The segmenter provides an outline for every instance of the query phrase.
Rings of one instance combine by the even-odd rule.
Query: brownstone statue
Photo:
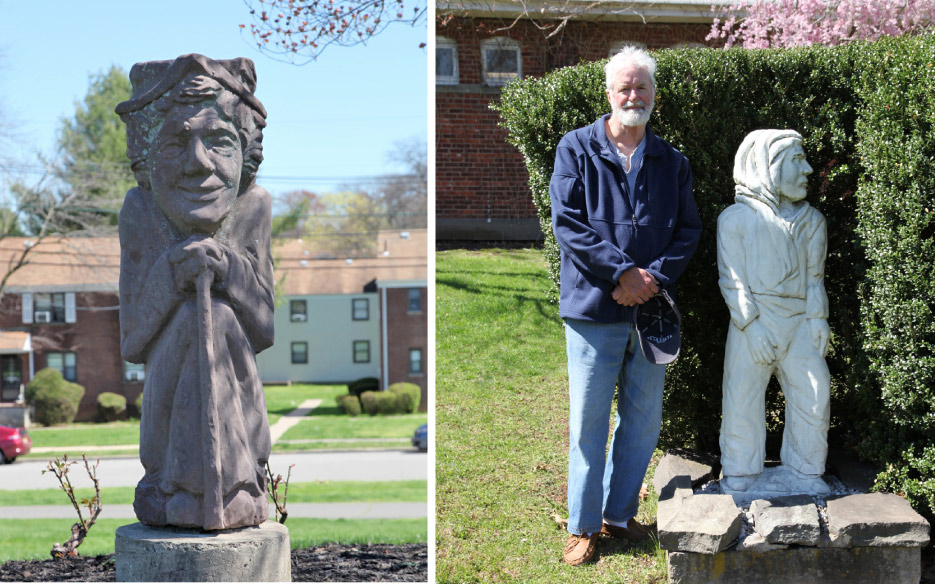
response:
[[[134,95],[115,109],[127,126],[127,152],[139,186],[128,191],[118,220],[121,249],[120,292],[121,352],[126,361],[146,364],[139,453],[146,473],[136,488],[134,507],[139,521],[152,527],[169,525],[214,530],[257,525],[268,519],[265,466],[270,452],[270,437],[263,389],[257,372],[255,355],[273,344],[273,277],[270,251],[271,207],[269,194],[254,183],[262,156],[262,133],[267,112],[254,95],[256,76],[252,61],[245,59],[216,61],[194,53],[171,61],[138,62],[130,72]]]

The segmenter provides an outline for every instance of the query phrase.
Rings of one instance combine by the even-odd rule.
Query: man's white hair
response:
[[[625,46],[608,61],[604,68],[606,77],[606,89],[611,90],[614,78],[617,73],[626,66],[631,65],[647,70],[651,80],[652,86],[655,87],[656,60],[644,50],[634,46]]]

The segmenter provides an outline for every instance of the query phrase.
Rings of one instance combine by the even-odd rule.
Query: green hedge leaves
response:
[[[729,316],[717,286],[716,218],[733,200],[732,159],[745,134],[757,128],[792,128],[803,134],[807,158],[813,169],[807,199],[828,218],[829,249],[825,281],[831,304],[832,345],[827,360],[832,373],[832,445],[850,448],[882,470],[878,486],[905,493],[918,509],[932,513],[935,476],[935,242],[935,37],[909,37],[835,47],[756,50],[657,50],[656,110],[650,123],[655,132],[684,153],[692,163],[695,196],[705,228],[696,256],[677,289],[684,324],[682,356],[668,371],[661,445],[716,451],[720,423],[723,352]],[[548,189],[557,143],[566,132],[591,123],[609,109],[604,92],[603,61],[556,70],[541,78],[525,79],[508,85],[495,105],[511,142],[523,153],[530,176],[530,188],[545,236],[544,251],[554,285],[550,296],[557,298],[559,252],[552,233]],[[767,395],[771,435],[781,432],[783,400],[774,381]]]

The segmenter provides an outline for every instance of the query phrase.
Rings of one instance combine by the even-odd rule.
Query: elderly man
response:
[[[569,378],[570,430],[568,494],[569,519],[564,561],[577,566],[593,558],[597,536],[602,533],[634,540],[646,539],[649,531],[634,519],[638,509],[640,488],[660,431],[665,366],[644,356],[635,325],[637,309],[661,291],[671,291],[697,246],[701,227],[692,193],[692,176],[688,160],[673,147],[653,134],[647,124],[653,108],[655,61],[647,52],[628,46],[606,64],[606,94],[612,111],[591,125],[565,134],[558,147],[550,189],[554,233],[561,249],[560,315],[565,322]],[[612,401],[619,383],[617,417],[609,456],[606,447]]]
[[[822,282],[826,251],[826,223],[822,214],[805,201],[807,177],[812,171],[802,149],[802,137],[794,130],[756,130],[744,139],[734,159],[735,203],[722,212],[718,220],[718,248],[719,286],[732,315],[726,346],[723,385],[723,411],[720,441],[724,486],[731,491],[747,491],[764,469],[766,432],[765,397],[767,384],[773,373],[779,377],[786,403],[785,426],[781,453],[782,469],[758,488],[765,491],[822,493],[830,491],[823,479],[830,414],[829,408],[830,376],[824,358],[829,342],[828,299]]]

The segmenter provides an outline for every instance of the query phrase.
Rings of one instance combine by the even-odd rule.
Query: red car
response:
[[[31,449],[31,440],[25,428],[15,428],[4,426],[0,426],[0,465],[13,462],[20,455],[25,455],[29,453]]]

